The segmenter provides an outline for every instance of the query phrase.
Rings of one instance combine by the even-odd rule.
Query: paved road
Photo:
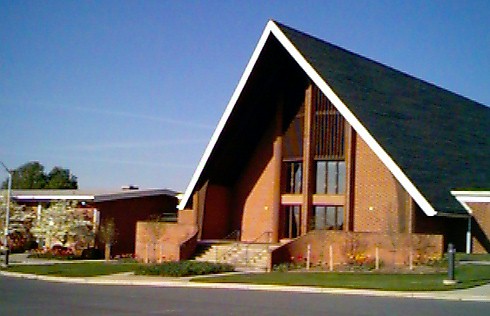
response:
[[[70,284],[12,278],[0,276],[0,315],[33,315],[37,316],[50,315],[216,315],[332,315],[340,316],[353,315],[487,315],[490,308],[490,303],[480,302],[466,302],[418,299],[354,296],[296,293],[251,291],[214,289],[176,288],[165,288],[130,286],[114,286]]]

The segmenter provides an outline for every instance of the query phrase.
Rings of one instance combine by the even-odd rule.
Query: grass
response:
[[[490,254],[473,254],[457,253],[456,256],[456,260],[461,261],[490,261]]]
[[[47,275],[69,277],[89,277],[114,274],[125,272],[135,271],[140,264],[133,263],[91,262],[89,263],[83,262],[85,263],[62,263],[38,265],[11,265],[4,271],[30,274]]]
[[[366,273],[337,273],[315,272],[278,272],[255,274],[246,274],[234,275],[206,278],[195,278],[191,281],[199,282],[242,283],[278,285],[323,287],[336,288],[369,289],[396,291],[430,291],[447,290],[468,288],[489,283],[490,283],[490,266],[465,265],[457,268],[456,273],[456,279],[462,282],[455,285],[443,285],[443,280],[447,278],[447,274],[388,274]]]
[[[280,272],[253,274],[236,274],[232,275],[201,278],[192,278],[193,282],[201,282],[242,283],[323,287],[337,288],[370,289],[397,291],[433,291],[459,289],[467,288],[490,283],[490,265],[478,265],[467,264],[456,267],[456,278],[460,283],[448,286],[443,284],[443,280],[448,276],[443,273],[421,274],[387,274],[368,272],[352,273],[308,272]],[[141,271],[141,267],[149,267],[145,265],[136,263],[104,262],[84,262],[82,263],[64,263],[44,265],[11,265],[6,271],[23,273],[69,277],[91,277],[126,272]]]

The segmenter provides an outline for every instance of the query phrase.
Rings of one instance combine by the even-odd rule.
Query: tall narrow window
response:
[[[299,236],[300,230],[300,221],[301,207],[297,205],[293,205],[295,206],[285,206],[285,217],[284,238],[295,238]]]
[[[285,162],[286,166],[286,193],[291,194],[298,194],[302,193],[302,161],[289,161]]]

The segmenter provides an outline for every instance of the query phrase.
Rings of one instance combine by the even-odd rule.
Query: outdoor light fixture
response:
[[[4,163],[0,161],[0,163],[7,172],[8,174],[8,181],[7,202],[6,211],[5,222],[4,237],[3,242],[5,250],[4,249],[5,257],[5,266],[8,266],[9,256],[8,238],[9,232],[10,209],[10,198],[11,194],[12,178],[12,174],[10,170],[8,169]]]

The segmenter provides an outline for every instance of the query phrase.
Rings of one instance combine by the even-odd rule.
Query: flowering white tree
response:
[[[33,221],[34,215],[30,212],[26,210],[24,206],[20,206],[12,200],[10,200],[9,215],[9,230],[11,234],[14,230],[25,235],[28,231],[28,225]],[[4,245],[3,244],[3,238],[5,230],[5,220],[7,205],[7,199],[6,195],[0,196],[0,244]]]
[[[84,246],[89,245],[94,239],[93,224],[91,220],[86,218],[84,212],[77,208],[77,202],[58,201],[51,204],[48,208],[43,210],[40,216],[35,220],[31,229],[31,233],[38,239],[44,239],[47,247],[49,247],[55,242],[59,242],[64,245],[68,243],[80,243]]]

